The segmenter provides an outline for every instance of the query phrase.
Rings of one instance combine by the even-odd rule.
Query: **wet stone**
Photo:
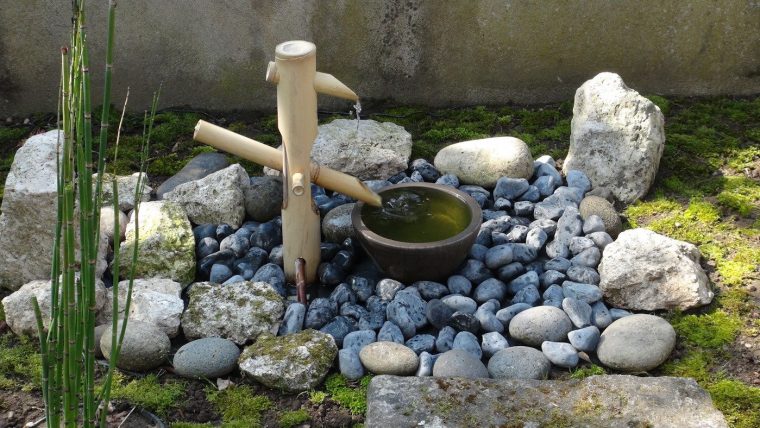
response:
[[[452,294],[442,298],[441,301],[449,307],[455,311],[473,314],[477,309],[477,302],[469,297],[458,295]]]
[[[197,266],[198,273],[204,278],[209,278],[213,265],[219,264],[227,266],[228,268],[232,266],[235,261],[235,256],[233,252],[229,251],[219,251],[202,259]]]
[[[460,294],[464,296],[468,296],[472,289],[472,283],[466,278],[460,275],[452,275],[447,280],[447,288],[451,294]]]
[[[519,313],[523,311],[532,307],[532,306],[526,303],[517,303],[509,306],[496,312],[496,317],[504,326],[508,326],[509,322]]]
[[[373,293],[374,289],[374,285],[371,281],[366,278],[358,276],[351,277],[350,283],[352,291],[355,293],[359,301],[366,302]]]
[[[342,316],[338,316],[321,328],[320,331],[330,335],[334,338],[336,344],[339,348],[342,347],[344,338],[351,332],[356,330],[356,326],[349,318]]]
[[[219,242],[220,241],[224,240],[227,236],[232,235],[235,231],[235,230],[231,225],[227,224],[219,224],[216,228],[215,235],[216,233],[216,238]]]
[[[450,293],[448,289],[445,285],[432,281],[418,281],[412,284],[413,287],[417,288],[422,298],[426,300],[439,299]]]
[[[436,339],[436,351],[440,353],[446,352],[452,349],[454,339],[457,333],[457,332],[454,328],[447,326],[440,330]]]
[[[499,279],[505,282],[511,281],[526,272],[526,270],[522,263],[518,262],[514,262],[499,268],[497,275]]]
[[[348,333],[344,338],[343,343],[343,349],[351,349],[358,353],[362,348],[370,344],[375,342],[377,338],[376,333],[372,330],[359,330]]]
[[[546,271],[553,270],[564,273],[571,267],[571,263],[568,259],[561,257],[557,257],[550,260],[544,263],[544,268]]]
[[[219,246],[220,250],[229,250],[233,252],[237,257],[242,257],[248,250],[250,245],[248,241],[243,237],[239,235],[235,234],[231,234],[222,240]]]
[[[252,234],[250,240],[250,245],[252,246],[259,247],[269,252],[274,247],[282,244],[282,229],[274,222],[267,222],[261,224]]]
[[[595,214],[593,214],[584,219],[583,229],[583,233],[587,235],[596,232],[604,232],[606,231],[604,223],[601,217]]]
[[[285,287],[286,284],[284,270],[279,266],[271,262],[260,267],[256,272],[252,279],[253,282],[265,282],[271,285],[274,290],[278,292],[281,296],[286,297],[287,293]]]
[[[600,250],[596,247],[591,247],[581,252],[575,256],[571,260],[571,264],[576,265],[590,267],[595,268],[599,265],[602,255]]]
[[[469,250],[468,257],[483,262],[485,261],[485,257],[489,247],[475,243]]]
[[[209,278],[210,282],[219,283],[224,283],[228,279],[233,276],[232,270],[227,266],[223,264],[214,264],[211,268],[210,274]]]
[[[328,261],[332,260],[340,249],[340,247],[338,244],[330,242],[322,242],[320,245],[320,260],[324,262],[324,261]]]
[[[507,292],[512,295],[516,294],[526,287],[531,286],[538,287],[540,282],[539,279],[539,275],[532,271],[529,271],[512,280],[507,287]]]
[[[569,342],[572,346],[579,351],[586,352],[594,352],[598,344],[600,336],[600,330],[595,326],[591,326],[572,331],[568,335]]]
[[[590,304],[599,300],[602,298],[602,291],[597,285],[580,283],[569,281],[564,281],[562,287],[564,296],[573,298],[584,301]]]
[[[600,300],[591,305],[592,309],[591,321],[593,325],[597,327],[602,330],[609,326],[613,321],[612,315],[605,304]]]
[[[484,281],[474,289],[473,296],[474,300],[479,303],[483,303],[491,299],[503,300],[506,295],[507,287],[503,282],[495,278],[491,278]]]
[[[530,305],[534,305],[540,301],[541,296],[537,288],[532,285],[530,285],[517,292],[511,301],[511,304],[525,303]]]
[[[490,358],[500,350],[508,348],[509,344],[506,338],[501,334],[497,332],[490,332],[482,335],[482,339],[481,346],[483,354],[486,358]]]
[[[496,318],[495,313],[485,310],[480,309],[475,312],[474,316],[480,323],[480,327],[482,331],[489,332],[498,332],[500,333],[504,332],[504,325]]]
[[[514,211],[516,215],[520,216],[524,216],[526,217],[532,215],[535,209],[535,205],[533,202],[520,200],[522,201],[515,202],[514,207]]]
[[[283,250],[283,245],[279,245],[274,247],[269,254],[268,261],[272,263],[281,267],[283,266],[284,259]]]
[[[205,237],[200,240],[196,246],[196,256],[198,259],[202,259],[218,251],[219,251],[219,244],[214,238],[210,237]]]
[[[551,285],[560,284],[566,279],[566,275],[558,271],[554,270],[546,270],[540,277],[540,283],[543,288],[547,288]]]
[[[555,365],[565,368],[572,368],[576,367],[579,361],[579,357],[575,348],[570,343],[565,343],[545,341],[541,346],[542,351],[546,358]]]
[[[468,352],[479,360],[481,359],[483,354],[477,337],[473,333],[466,331],[460,331],[455,337],[453,342],[452,349],[459,349]]]
[[[448,326],[452,327],[459,332],[466,331],[474,334],[478,332],[480,328],[480,323],[476,317],[472,314],[461,312],[455,312],[450,318],[448,322]]]
[[[473,259],[467,259],[459,274],[463,276],[469,280],[474,284],[479,284],[487,279],[493,277],[490,271],[483,262]]]
[[[378,341],[382,341],[393,342],[401,344],[405,343],[404,342],[404,336],[400,329],[397,325],[390,321],[386,321],[378,333],[377,338]]]
[[[413,350],[418,355],[423,352],[432,352],[435,347],[435,337],[429,334],[418,334],[406,341],[405,346]]]
[[[338,365],[340,373],[348,379],[351,380],[358,380],[366,373],[359,357],[359,353],[356,349],[347,348],[339,350],[338,355]]]
[[[281,336],[300,332],[303,328],[304,320],[306,312],[306,308],[303,304],[295,302],[290,304],[286,309],[282,324],[280,326],[278,333]]]
[[[527,226],[520,225],[516,225],[505,235],[510,243],[521,243],[525,242],[529,229]]]
[[[339,250],[336,254],[332,260],[331,263],[339,268],[344,271],[349,271],[353,266],[355,259],[354,254],[346,250]]]
[[[216,233],[217,225],[213,224],[205,223],[207,224],[203,224],[196,226],[193,230],[193,234],[196,242],[199,242],[205,238],[209,237],[216,240]]]
[[[391,302],[395,296],[398,291],[405,287],[403,284],[397,281],[392,279],[387,278],[383,279],[377,283],[375,291],[378,296],[385,301]]]
[[[451,316],[456,311],[438,299],[434,299],[427,302],[426,311],[426,315],[429,323],[435,328],[440,329],[444,327],[448,322]]]
[[[548,235],[541,229],[536,227],[534,228],[530,228],[526,236],[525,240],[525,244],[538,252],[543,248],[548,239]]]
[[[319,329],[326,324],[336,316],[336,310],[332,301],[326,298],[316,298],[311,303],[306,313],[304,324],[304,328],[309,329]]]
[[[324,285],[337,285],[342,282],[346,278],[346,273],[339,267],[331,263],[321,263],[318,268],[317,274],[319,279],[320,283]]]
[[[346,303],[356,303],[357,299],[356,295],[346,283],[341,283],[330,293],[329,299],[333,302],[335,306],[339,307]]]

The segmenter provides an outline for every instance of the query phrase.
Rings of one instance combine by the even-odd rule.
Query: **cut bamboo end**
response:
[[[352,90],[336,78],[330,74],[317,72],[314,79],[314,84],[315,90],[319,93],[353,101],[355,102],[359,100],[358,95]]]

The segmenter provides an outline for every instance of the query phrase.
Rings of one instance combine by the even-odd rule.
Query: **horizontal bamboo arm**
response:
[[[270,168],[282,171],[283,167],[282,152],[274,148],[200,119],[195,128],[194,139],[198,141],[212,146],[224,151]],[[381,206],[381,197],[376,193],[371,191],[360,179],[326,167],[321,167],[315,163],[311,163],[310,170],[311,181],[329,190],[336,191],[374,206]]]

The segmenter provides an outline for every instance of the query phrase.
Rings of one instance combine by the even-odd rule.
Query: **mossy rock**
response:
[[[596,215],[600,217],[604,223],[606,232],[613,238],[617,237],[622,230],[622,223],[618,214],[613,205],[606,199],[600,196],[587,196],[581,201],[579,209],[581,217],[585,220],[592,215]]]

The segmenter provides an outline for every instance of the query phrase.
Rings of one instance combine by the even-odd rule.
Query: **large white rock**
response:
[[[240,345],[253,340],[265,332],[276,334],[285,309],[281,296],[267,283],[244,281],[226,285],[204,282],[191,284],[188,293],[189,300],[188,306],[182,317],[182,327],[186,338],[190,340],[207,337],[224,337]]]
[[[135,202],[135,191],[141,176],[144,183],[146,183],[137,199],[141,202],[146,202],[150,200],[151,187],[147,185],[148,177],[146,173],[141,173],[137,172],[127,176],[117,176],[116,179],[118,195],[118,206],[121,211],[128,211],[134,208]],[[104,174],[102,185],[102,204],[106,206],[112,206],[113,201],[112,174]],[[93,184],[93,189],[95,189],[98,174],[93,174],[92,180]]]
[[[20,289],[2,299],[2,303],[5,314],[7,324],[15,334],[36,336],[38,332],[36,319],[31,298],[35,296],[39,304],[44,328],[48,330],[51,316],[51,280],[35,280],[23,285]],[[106,290],[102,281],[98,280],[95,285],[96,317],[100,314],[106,302]]]
[[[672,239],[649,230],[640,228],[625,231],[620,234],[616,241],[606,246],[599,266],[600,284],[605,300],[615,306],[633,310],[688,309],[709,304],[713,297],[708,278],[699,263],[700,253],[697,247],[689,243]]]
[[[132,295],[130,305],[129,320],[137,320],[156,326],[171,338],[178,334],[181,318],[184,308],[184,304],[181,298],[182,285],[170,279],[154,278],[152,279],[136,279],[133,284]],[[113,316],[113,294],[110,289],[106,296],[106,303],[98,318],[98,324],[110,323]],[[119,308],[119,319],[124,319],[125,306],[129,280],[119,282],[118,298]]]
[[[0,216],[0,288],[16,290],[24,284],[34,280],[50,278],[52,251],[57,213],[57,189],[56,150],[58,131],[52,131],[30,137],[16,153],[6,180]]]
[[[182,207],[171,201],[153,201],[141,204],[139,210],[139,237],[138,254],[135,274],[135,278],[168,278],[185,285],[193,281],[195,274],[195,241],[191,225]],[[133,212],[126,230],[126,239],[121,244],[120,277],[124,279],[128,275],[135,243],[135,216]]]
[[[197,180],[192,181],[178,185],[174,189],[163,196],[164,200],[176,202],[183,207],[191,221],[196,224],[212,223],[217,224],[226,223],[237,229],[243,222],[246,214],[245,203],[245,196],[246,188],[250,186],[249,177],[243,167],[238,164],[235,164]]]
[[[240,370],[257,381],[273,389],[297,392],[312,390],[322,382],[332,366],[338,351],[333,337],[322,332],[309,329],[296,333],[278,337],[268,334],[262,334],[256,342],[244,350],[239,359]]]
[[[317,164],[341,171],[364,180],[386,179],[398,173],[407,169],[412,146],[411,134],[402,127],[389,122],[379,122],[372,120],[361,120],[358,129],[356,120],[338,119],[330,123],[319,126],[319,131],[312,150],[312,158]]]
[[[644,196],[654,180],[664,148],[665,139],[663,114],[657,106],[634,90],[627,87],[619,75],[605,72],[584,83],[576,92],[573,111],[569,152],[563,164],[563,171],[580,170],[587,174],[594,187],[607,187],[622,202],[628,204]]]
[[[452,144],[440,150],[434,160],[435,167],[445,174],[452,174],[457,176],[461,184],[471,184],[490,188],[494,187],[498,179],[504,176],[514,178],[521,178],[530,179],[533,173],[533,158],[528,147],[522,140],[512,137],[495,137],[485,139],[473,140]]]

